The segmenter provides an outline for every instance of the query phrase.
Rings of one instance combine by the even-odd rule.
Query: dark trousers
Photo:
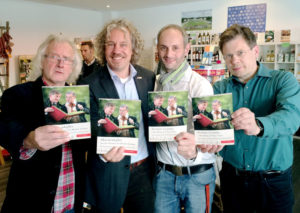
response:
[[[153,178],[151,174],[150,161],[146,161],[139,166],[132,169],[130,173],[130,177],[127,194],[126,197],[123,207],[124,211],[124,213],[153,213],[154,211],[154,202],[155,194],[154,189],[152,183]]]
[[[267,175],[259,172],[251,174],[241,175],[234,167],[224,161],[220,174],[222,198],[224,209],[224,213],[292,213],[294,199],[292,181],[292,172],[291,167],[280,174]]]

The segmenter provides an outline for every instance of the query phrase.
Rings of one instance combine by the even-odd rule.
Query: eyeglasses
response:
[[[49,61],[54,63],[63,62],[63,64],[68,65],[72,65],[74,61],[73,59],[66,57],[61,57],[57,55],[45,55],[43,56],[49,60]]]
[[[246,53],[247,53],[251,50],[253,49],[248,49],[250,50],[241,50],[236,53],[237,54],[229,54],[223,55],[224,60],[228,61],[233,59],[233,57],[234,55],[239,59],[243,59],[241,58],[245,57]]]

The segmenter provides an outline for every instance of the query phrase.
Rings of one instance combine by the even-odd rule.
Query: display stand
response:
[[[8,23],[7,21],[5,26],[0,26],[0,98],[2,95],[3,91],[9,87],[9,59],[11,56],[11,51],[10,42],[9,42],[11,38],[9,34],[10,27],[9,26],[9,21]]]

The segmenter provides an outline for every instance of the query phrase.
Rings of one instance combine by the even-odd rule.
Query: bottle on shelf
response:
[[[188,34],[188,43],[192,44],[190,43],[192,43],[192,38],[190,34]]]
[[[203,47],[200,47],[200,49],[198,53],[199,55],[198,54],[199,62],[203,61],[202,60],[202,56],[203,58],[202,53]]]
[[[197,52],[199,52],[198,48],[194,48],[196,49],[195,52],[196,50],[195,55],[195,61],[198,62],[199,62],[199,53]]]
[[[192,60],[195,61],[196,59],[196,52],[195,47],[192,53]]]
[[[205,45],[206,39],[205,32],[203,32],[202,37],[202,39],[201,44],[204,45]]]
[[[274,50],[271,50],[270,57],[270,62],[274,62],[275,61],[275,57]]]
[[[278,54],[278,62],[281,63],[285,60],[283,59],[284,57],[282,50],[280,50],[280,52]]]
[[[290,58],[289,57],[290,55],[287,51],[284,55],[284,62],[290,62]]]
[[[210,43],[210,36],[209,32],[207,32],[206,37],[206,44],[209,45]]]
[[[191,61],[191,48],[188,53],[187,58],[188,63],[192,62]]]
[[[264,61],[268,62],[272,61],[270,59],[270,50],[267,51],[266,60]]]
[[[198,35],[198,40],[197,44],[200,45],[201,45],[202,41],[202,36],[200,32]]]
[[[294,63],[295,61],[295,50],[296,49],[292,48],[290,56],[290,62]]]

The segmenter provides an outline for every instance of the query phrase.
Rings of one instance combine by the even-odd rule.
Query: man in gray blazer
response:
[[[147,114],[148,110],[147,101],[147,95],[148,91],[152,91],[154,87],[155,76],[153,72],[147,70],[141,66],[133,65],[137,60],[141,52],[143,44],[138,32],[131,24],[124,20],[113,20],[105,26],[101,32],[97,35],[96,42],[96,46],[102,68],[94,72],[79,84],[89,84],[90,88],[92,133],[93,146],[90,150],[88,160],[88,170],[86,196],[86,202],[92,206],[93,212],[110,213],[118,213],[123,206],[124,213],[131,212],[153,213],[154,209],[154,193],[152,185],[154,166],[153,154],[154,152],[152,145],[147,142]],[[98,98],[110,98],[117,99],[138,100],[142,100],[142,113],[139,129],[139,137],[138,154],[134,156],[124,156],[124,147],[115,147],[105,154],[102,155],[96,154],[97,122],[100,119]]]

